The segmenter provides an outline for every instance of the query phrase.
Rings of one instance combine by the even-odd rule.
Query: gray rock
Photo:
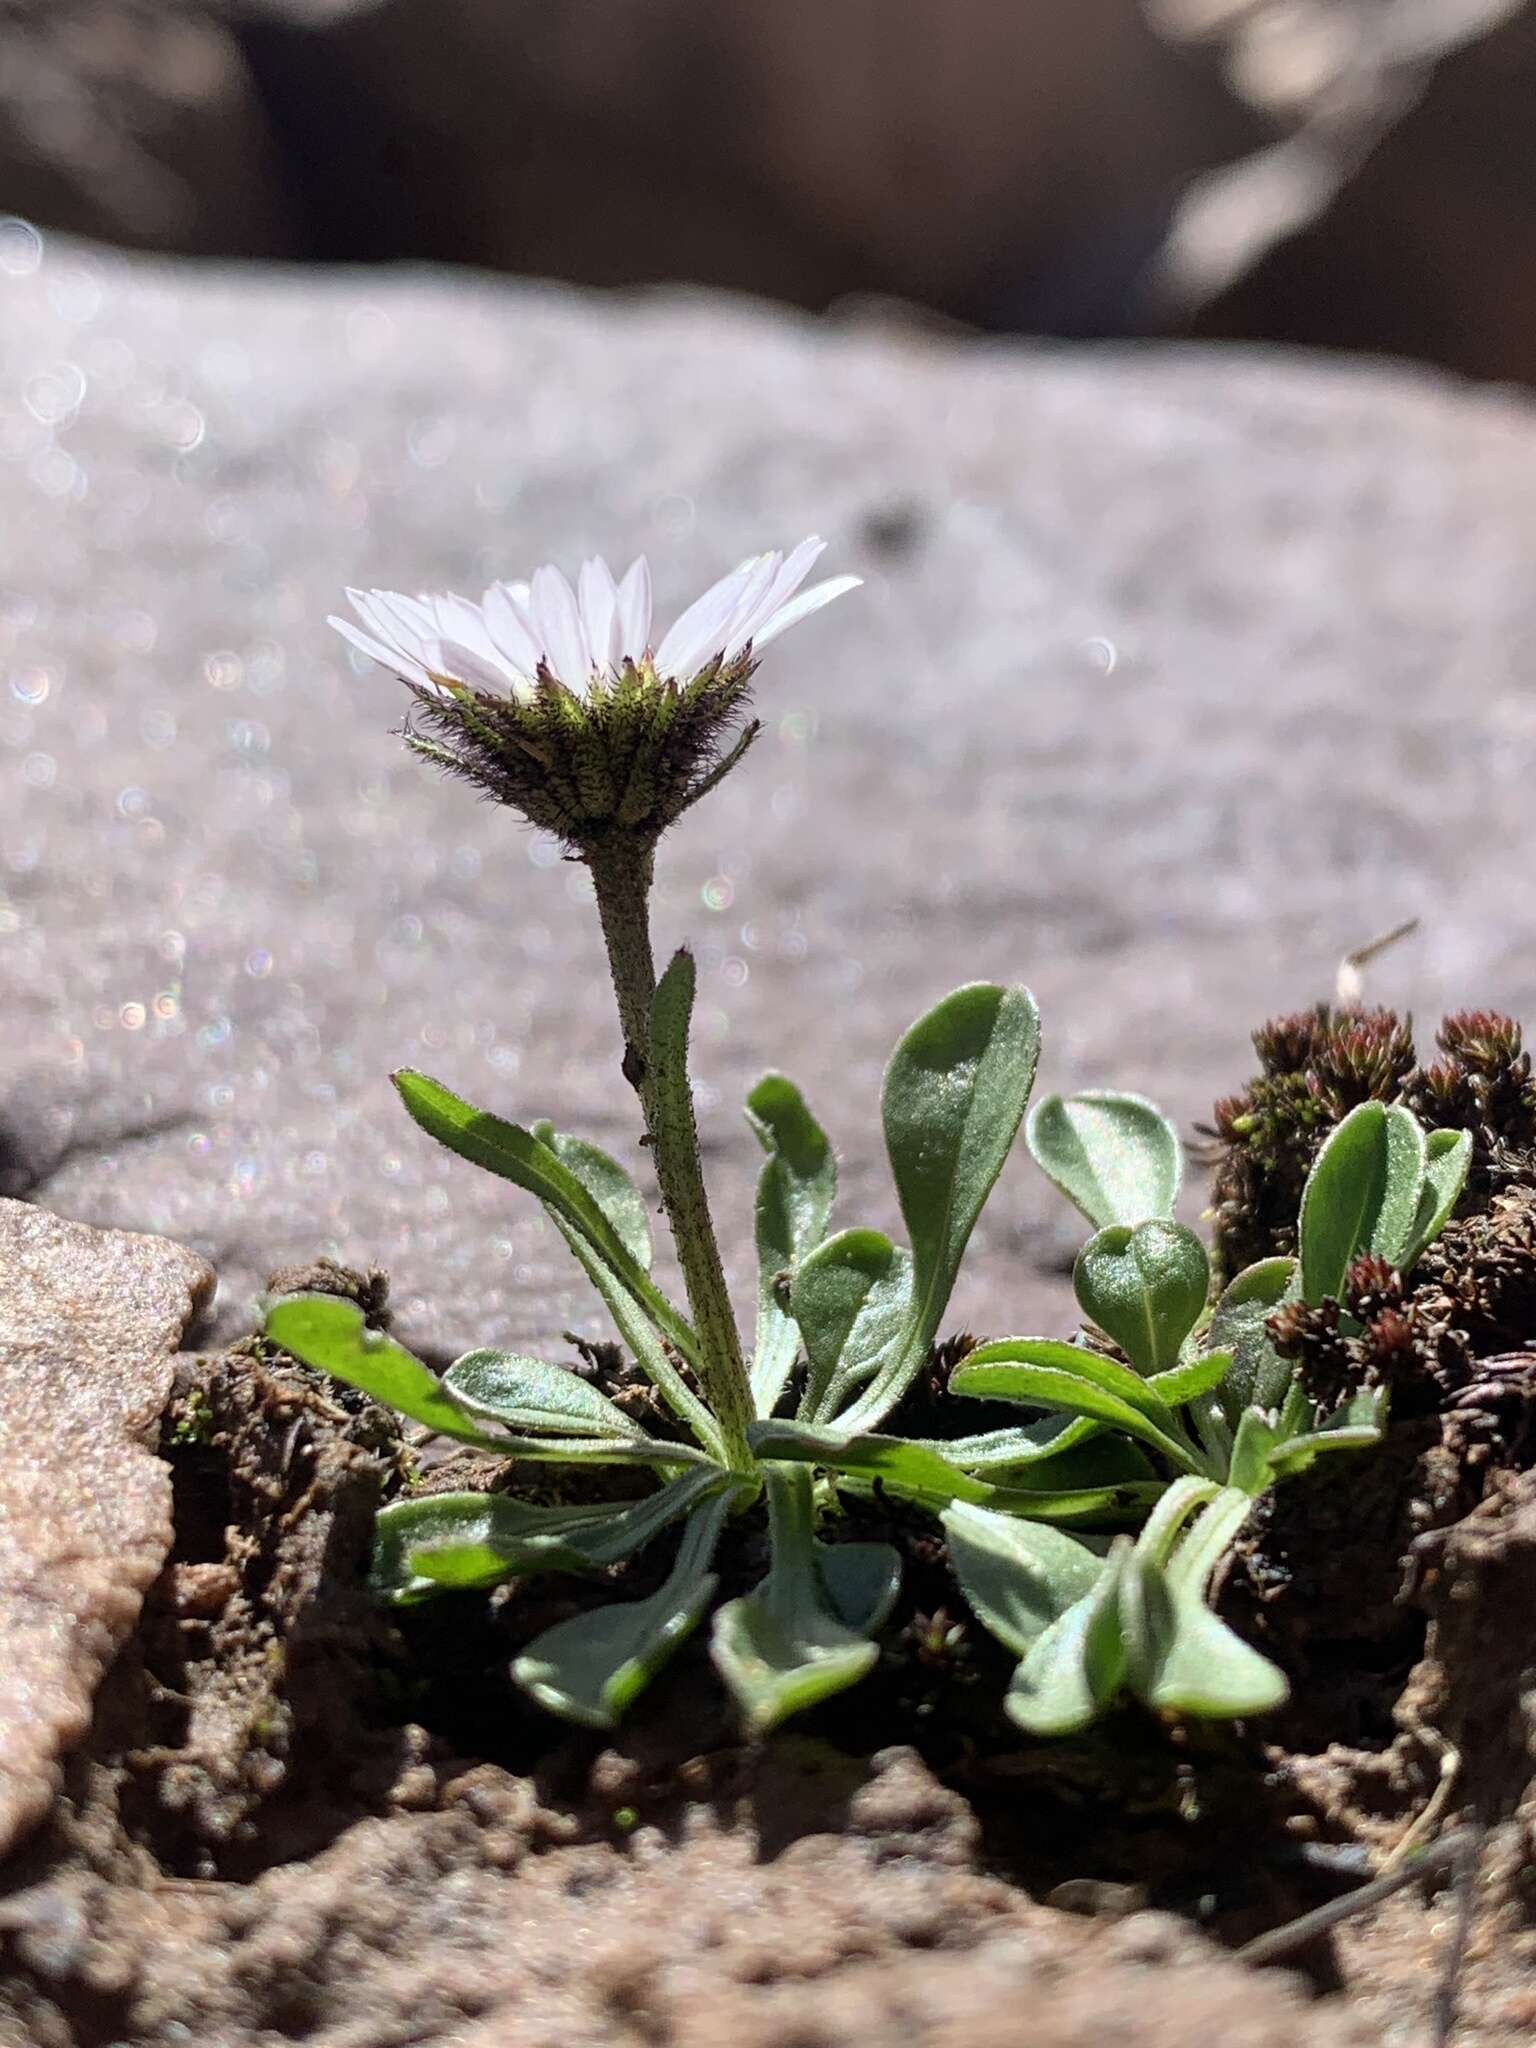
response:
[[[399,1112],[387,1071],[414,1062],[509,1116],[550,1115],[639,1161],[584,877],[523,828],[412,761],[389,734],[402,706],[389,678],[354,672],[323,622],[345,582],[470,587],[543,558],[651,550],[664,612],[745,551],[822,529],[868,586],[775,648],[759,680],[765,739],[663,849],[658,934],[698,946],[701,1119],[739,1301],[750,1299],[748,1206],[758,1158],[736,1104],[769,1063],[799,1076],[843,1151],[842,1221],[899,1227],[878,1137],[878,1076],[898,1030],[953,984],[980,976],[1028,978],[1045,1013],[1044,1088],[1110,1083],[1152,1093],[1187,1127],[1248,1070],[1247,1030],[1267,1013],[1328,994],[1340,954],[1409,915],[1424,929],[1370,970],[1370,992],[1432,1020],[1445,1005],[1531,1006],[1536,974],[1522,879],[1536,857],[1528,661],[1536,639],[1536,419],[1525,401],[1384,367],[1188,349],[1067,353],[808,324],[742,304],[375,276],[226,276],[151,266],[60,243],[35,270],[15,244],[0,282],[0,512],[8,543],[0,641],[0,943],[8,994],[0,1098],[11,1186],[94,1222],[166,1231],[211,1256],[225,1278],[217,1328],[235,1332],[270,1267],[323,1252],[392,1269],[403,1336],[437,1358],[487,1340],[557,1350],[562,1329],[600,1330],[585,1288],[529,1200],[432,1147]],[[1000,1183],[954,1313],[985,1332],[1064,1326],[1074,1222],[1021,1155]]]
[[[212,1274],[197,1256],[162,1240],[67,1223],[34,1206],[0,1199],[0,1857],[46,1808],[56,1783],[56,1757],[86,1731],[95,1684],[138,1617],[141,1602],[172,1542],[170,1471],[143,1446],[170,1389],[172,1353],[212,1288]]]

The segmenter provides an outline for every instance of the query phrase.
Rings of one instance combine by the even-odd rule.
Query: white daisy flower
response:
[[[751,662],[788,628],[858,585],[861,578],[845,575],[801,588],[827,544],[812,535],[785,556],[776,550],[747,559],[692,603],[655,645],[649,565],[640,555],[618,581],[600,556],[583,563],[575,589],[560,569],[546,564],[527,582],[495,582],[478,605],[454,594],[424,594],[415,598],[388,591],[346,591],[362,626],[334,615],[328,622],[352,644],[418,690],[440,693],[453,684],[531,700],[542,675],[580,697],[631,668],[648,672],[661,682],[687,683],[707,670]]]

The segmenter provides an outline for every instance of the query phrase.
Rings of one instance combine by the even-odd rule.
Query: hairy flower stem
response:
[[[616,833],[590,847],[584,856],[591,872],[624,1038],[623,1072],[639,1095],[662,1198],[683,1272],[691,1313],[703,1347],[702,1392],[721,1426],[730,1464],[745,1473],[755,1470],[745,1432],[754,1415],[749,1381],[728,1294],[702,1172],[696,1127],[686,1073],[670,1076],[659,1071],[650,1053],[650,1020],[656,980],[650,932],[649,897],[654,871],[654,842]]]

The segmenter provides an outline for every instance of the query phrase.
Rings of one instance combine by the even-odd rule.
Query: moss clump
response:
[[[1474,1134],[1474,1156],[1464,1210],[1485,1206],[1495,1188],[1517,1182],[1536,1182],[1536,1082],[1518,1023],[1494,1012],[1468,1011],[1445,1017],[1436,1036],[1440,1058],[1420,1065],[1410,1022],[1387,1009],[1353,1009],[1324,1005],[1267,1023],[1252,1038],[1261,1068],[1240,1093],[1217,1102],[1207,1134],[1214,1140],[1217,1170],[1213,1194],[1216,1262],[1227,1278],[1264,1256],[1293,1253],[1301,1190],[1322,1142],[1342,1117],[1363,1101],[1403,1102],[1427,1128],[1467,1129]]]

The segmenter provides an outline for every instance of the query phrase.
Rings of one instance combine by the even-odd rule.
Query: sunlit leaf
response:
[[[1025,1137],[1033,1157],[1051,1181],[1096,1228],[1171,1219],[1182,1176],[1182,1150],[1175,1130],[1154,1104],[1134,1094],[1090,1090],[1067,1097],[1049,1096],[1031,1110]]]
[[[1147,1382],[1121,1364],[1081,1347],[1038,1339],[1006,1340],[978,1348],[951,1377],[951,1391],[961,1396],[1008,1401],[1092,1419],[1145,1441],[1181,1469],[1196,1469],[1200,1457],[1175,1415],[1150,1390]]]
[[[883,1490],[937,1511],[956,1500],[1055,1522],[1113,1522],[1134,1519],[1164,1488],[1156,1478],[1059,1489],[993,1485],[952,1463],[939,1449],[898,1438],[869,1433],[846,1439],[838,1429],[775,1421],[755,1424],[750,1434],[755,1454],[763,1461],[791,1461],[832,1470],[867,1490],[877,1483]]]
[[[788,1467],[767,1473],[772,1558],[768,1575],[752,1593],[727,1603],[716,1613],[710,1654],[752,1734],[763,1734],[789,1716],[820,1702],[864,1677],[878,1659],[878,1648],[863,1632],[849,1626],[836,1610],[818,1565],[810,1473]]]
[[[1105,1561],[1077,1539],[1050,1525],[1025,1521],[964,1503],[954,1503],[940,1517],[949,1542],[950,1560],[968,1603],[983,1625],[1018,1656],[1097,1583]]]
[[[559,1132],[546,1120],[532,1126],[532,1135],[547,1146],[587,1191],[636,1265],[648,1274],[652,1261],[652,1242],[649,1213],[644,1199],[624,1166],[591,1142]]]
[[[956,990],[912,1026],[897,1045],[886,1071],[882,1101],[886,1143],[914,1260],[914,1303],[908,1340],[862,1396],[850,1427],[871,1428],[889,1411],[921,1366],[938,1331],[966,1244],[1015,1138],[1032,1086],[1039,1048],[1039,1017],[1028,990],[977,983]]]
[[[438,1433],[489,1449],[502,1449],[504,1438],[484,1428],[429,1369],[390,1337],[368,1327],[362,1310],[355,1302],[332,1295],[302,1293],[277,1299],[268,1306],[263,1333],[267,1339],[309,1366],[328,1373]]]
[[[768,1156],[758,1182],[755,1218],[759,1276],[759,1306],[751,1375],[756,1413],[768,1416],[782,1392],[801,1343],[796,1322],[780,1301],[780,1289],[826,1235],[836,1189],[836,1161],[828,1140],[792,1081],[772,1072],[758,1082],[747,1098],[746,1117]]]
[[[1114,1340],[1143,1375],[1167,1371],[1178,1363],[1182,1346],[1205,1310],[1210,1280],[1209,1256],[1199,1238],[1184,1226],[1152,1220],[1133,1227],[1114,1225],[1099,1231],[1080,1252],[1074,1270],[1074,1290],[1087,1316]]]
[[[913,1269],[911,1255],[874,1230],[849,1230],[825,1241],[806,1256],[798,1269],[791,1292],[791,1308],[809,1360],[809,1376],[799,1412],[807,1421],[830,1422],[877,1374],[909,1334],[912,1311]]]
[[[462,1355],[446,1372],[441,1385],[471,1415],[500,1424],[516,1433],[545,1433],[578,1437],[646,1436],[643,1428],[574,1371],[494,1349],[478,1349]]]
[[[1349,1263],[1369,1244],[1380,1218],[1387,1192],[1389,1129],[1386,1107],[1378,1101],[1366,1101],[1351,1111],[1330,1135],[1314,1163],[1302,1194],[1299,1223],[1301,1297],[1312,1306],[1327,1297],[1340,1300]]]

